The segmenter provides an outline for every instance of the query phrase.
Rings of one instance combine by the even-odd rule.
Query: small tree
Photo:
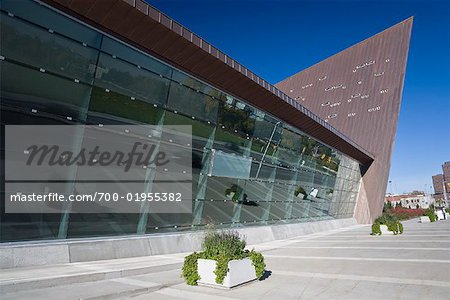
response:
[[[388,212],[391,208],[392,210],[392,204],[389,200],[388,202],[384,203],[383,212]]]
[[[422,191],[415,190],[410,193],[412,195],[424,195],[425,193],[426,192]]]

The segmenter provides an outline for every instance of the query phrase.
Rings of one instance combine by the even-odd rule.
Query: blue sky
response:
[[[146,0],[151,4],[193,31],[265,79],[274,84],[340,51],[409,17],[414,15],[414,22],[398,129],[395,143],[390,175],[391,184],[388,188],[389,192],[401,193],[415,189],[430,191],[431,176],[442,172],[441,165],[444,161],[450,161],[450,1],[408,1],[404,0],[390,1],[255,1],[230,1]]]

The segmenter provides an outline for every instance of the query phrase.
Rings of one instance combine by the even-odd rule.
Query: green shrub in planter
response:
[[[387,224],[386,224],[389,231],[392,231],[394,234],[395,235],[399,234],[399,226],[400,222],[396,221],[397,222],[390,222]]]
[[[429,217],[430,221],[430,222],[434,222],[438,220],[436,213],[435,215],[434,209],[430,208],[428,208],[425,213],[425,215]]]
[[[182,275],[181,275],[185,280],[188,285],[197,285],[197,281],[200,279],[197,268],[197,262],[198,258],[200,258],[201,254],[194,252],[184,258],[184,263],[182,269]]]
[[[300,194],[304,194],[302,195],[306,196],[306,192],[302,187],[298,187],[294,192],[294,194],[296,197]]]
[[[374,221],[384,225],[387,225],[388,223],[397,222],[398,220],[394,215],[387,213],[384,213]]]
[[[245,250],[246,242],[236,231],[224,231],[220,232],[210,232],[206,235],[202,244],[203,251],[199,253],[195,252],[185,257],[181,277],[183,277],[188,285],[197,285],[197,281],[201,279],[198,273],[198,259],[211,259],[216,261],[216,268],[214,272],[216,276],[215,280],[217,284],[222,284],[227,274],[229,261],[249,258],[255,268],[256,277],[260,279],[264,274],[266,266],[262,254],[254,251]]]
[[[376,222],[372,225],[372,235],[381,235],[382,233],[380,227],[380,223]]]
[[[221,232],[210,232],[206,235],[202,244],[204,251],[205,255],[208,257],[222,256],[227,257],[238,257],[243,255],[246,244],[245,240],[241,239],[241,236],[235,231],[225,231]]]
[[[403,226],[400,222],[397,217],[388,213],[383,213],[381,216],[376,219],[375,220],[373,225],[372,226],[372,235],[380,235],[382,234],[380,226],[382,225],[386,225],[388,230],[393,232],[395,234],[393,235],[402,234],[403,232]]]
[[[256,275],[258,279],[262,277],[264,275],[266,266],[264,260],[264,258],[262,254],[253,250],[252,249],[249,253],[248,251],[248,255],[251,260],[254,267],[255,267]]]
[[[225,190],[225,196],[230,197],[231,195],[231,200],[235,202],[239,202],[241,200],[246,200],[247,196],[247,194],[245,194],[243,188],[235,184],[234,183],[231,187]],[[242,193],[242,198],[240,198],[241,196]]]

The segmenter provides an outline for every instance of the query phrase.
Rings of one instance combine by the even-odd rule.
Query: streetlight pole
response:
[[[279,124],[281,124],[281,121],[279,121],[275,124],[268,142],[266,147],[259,165],[258,168],[255,178],[257,179],[259,176],[260,171],[262,166],[262,164],[266,156],[268,149],[270,145],[270,143],[273,138],[275,132]]]
[[[445,205],[443,206],[446,206],[448,200],[447,195],[445,181],[442,182],[443,188],[444,201]]]

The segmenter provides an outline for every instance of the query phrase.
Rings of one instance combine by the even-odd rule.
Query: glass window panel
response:
[[[217,114],[218,106],[218,101],[214,99],[209,96],[185,86],[173,82],[170,87],[170,91],[168,101],[168,107],[183,114],[203,120],[211,122],[216,123]]]
[[[207,200],[235,200],[239,198],[240,193],[243,193],[243,185],[239,183],[238,179],[222,177],[217,177],[211,176],[213,177],[208,177],[207,184],[207,188],[205,198]]]
[[[9,242],[31,240],[36,240],[55,239],[58,237],[58,233],[61,215],[57,214],[9,214],[1,213],[0,242]]]
[[[285,128],[283,128],[281,137],[280,146],[294,151],[294,152],[301,153],[305,143],[304,138],[305,140],[305,137],[300,135]]]
[[[59,118],[65,120],[69,117],[74,121],[78,120],[85,121],[86,114],[91,87],[52,75],[3,61],[1,69],[1,84],[2,98],[8,99],[4,102],[8,102],[15,106],[20,107],[37,114],[44,112],[50,114],[55,118]]]
[[[295,178],[296,173],[295,171],[284,168],[278,167],[276,173],[276,181],[280,183],[285,184],[292,185]]]
[[[214,128],[211,124],[207,124],[206,122],[202,122],[198,120],[194,120],[191,118],[178,114],[173,113],[169,111],[165,111],[164,124],[167,125],[192,125],[192,146],[194,149],[198,149],[202,150],[207,144],[213,132]]]
[[[271,139],[272,142],[277,143],[280,141],[282,129],[282,123],[278,122],[274,119],[266,115],[258,110],[256,108],[254,114],[256,115],[253,136],[266,141]]]
[[[272,197],[271,201],[275,202],[276,201],[287,201],[290,197],[291,196],[289,192],[289,188],[291,187],[283,183],[279,184],[281,183],[276,182],[274,185],[272,193]]]
[[[263,180],[270,180],[275,177],[274,176],[274,172],[276,171],[276,167],[270,164],[258,162],[253,162],[252,165],[251,173],[250,177],[253,178]]]
[[[204,204],[202,218],[202,224],[212,224],[231,223],[234,212],[235,205],[240,205],[232,201],[215,200],[217,201],[204,200]]]
[[[214,150],[216,151],[212,151],[211,162],[210,174],[214,176],[228,177],[244,179],[248,179],[250,176],[251,165],[252,161],[251,158],[223,152],[219,150]]]
[[[197,91],[210,96],[216,99],[220,99],[224,100],[226,98],[225,94],[218,90],[197,80],[194,78],[176,70],[173,70],[172,76],[172,80],[173,80],[178,83],[182,83],[182,85],[192,88],[195,91]]]
[[[313,181],[315,172],[314,170],[309,168],[302,167],[298,169],[297,179],[297,183],[298,185],[307,184],[305,185],[311,186]]]
[[[67,238],[71,238],[95,236],[115,235],[136,234],[139,214],[105,214],[79,214],[73,213],[70,214]]]
[[[281,132],[282,128],[281,123],[277,122],[266,116],[259,110],[255,110],[256,117],[255,122],[251,151],[252,153],[252,157],[259,161],[260,160],[264,157],[269,159],[277,153],[278,145],[281,136]]]
[[[267,209],[267,205],[268,204],[259,202],[251,201],[246,201],[241,204],[240,221],[242,223],[252,223],[261,222],[265,213]]]
[[[151,103],[162,105],[164,105],[166,101],[169,85],[169,80],[142,69],[140,69],[136,66],[105,54],[101,54],[96,74],[95,85],[113,91]]]
[[[192,214],[188,214],[168,213],[164,214],[148,213],[147,229],[147,233],[156,233],[162,231],[175,231],[179,227],[190,227],[192,223]]]
[[[246,150],[250,142],[250,141],[237,135],[225,130],[220,127],[218,127],[216,131],[215,137],[214,148],[221,151],[229,153],[233,153],[242,155],[247,152]]]
[[[255,124],[255,115],[254,115],[251,107],[240,102],[235,102],[236,106],[226,102],[221,102],[219,110],[218,118],[218,122],[221,128],[227,131],[245,138],[249,137],[252,138]]]
[[[147,69],[159,75],[162,75],[168,78],[171,78],[172,68],[158,61],[151,57],[129,47],[109,37],[104,36],[101,48],[103,51],[121,58],[131,63]]]
[[[192,178],[192,199],[195,199],[200,188],[199,184],[204,184],[200,182],[200,177],[201,167],[198,166],[198,163],[202,164],[201,163],[202,153],[199,151],[194,150],[193,152],[192,165],[193,163]],[[199,158],[200,162],[195,162],[194,159],[196,159]]]
[[[294,218],[303,218],[307,217],[307,215],[311,201],[309,200],[300,200],[297,198],[292,204],[292,213],[291,217]]]
[[[304,136],[301,143],[300,148],[301,149],[300,151],[304,156],[308,156],[310,159],[313,155],[314,152],[315,154],[317,143],[317,141],[313,139],[306,136]]]
[[[98,51],[92,49],[55,34],[52,34],[45,30],[25,22],[16,18],[7,17],[2,14],[1,23],[1,42],[2,40],[1,54],[7,58],[60,74],[76,79],[91,83],[93,77],[94,67],[97,59]]]
[[[66,17],[61,14],[50,9],[34,1],[20,1],[20,5],[16,5],[18,0],[2,0],[1,6],[2,10],[13,13],[13,14],[29,21],[67,36],[96,48],[100,48],[101,34],[77,22]]]
[[[263,182],[251,180],[250,180],[246,182],[245,190],[248,196],[249,200],[258,202],[259,201],[265,201],[268,195],[270,195],[272,189],[273,183],[267,182]]]
[[[277,160],[279,165],[282,166],[290,168],[296,167],[299,163],[300,157],[302,156],[297,153],[289,149],[283,148],[281,148],[281,147],[277,149]]]
[[[271,201],[270,206],[268,221],[270,221],[268,222],[281,220],[285,218],[285,203],[279,202],[272,202]]]
[[[89,122],[92,124],[118,124],[122,123],[133,124],[138,124],[142,123],[156,125],[160,120],[163,114],[163,109],[153,106],[153,104],[137,99],[132,100],[129,96],[123,95],[112,91],[108,92],[101,88],[97,87],[93,87],[89,108]]]

